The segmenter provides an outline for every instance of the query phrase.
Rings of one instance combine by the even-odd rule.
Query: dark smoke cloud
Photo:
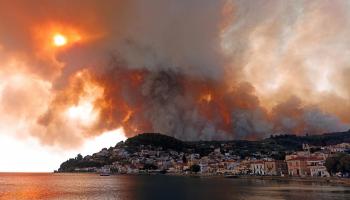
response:
[[[260,103],[251,84],[247,83],[240,83],[231,88],[222,82],[209,79],[203,79],[170,71],[145,71],[139,72],[116,67],[115,73],[108,73],[107,77],[117,78],[104,83],[104,88],[114,88],[103,98],[108,100],[111,105],[125,105],[118,107],[112,107],[116,110],[111,111],[109,105],[103,113],[107,114],[102,119],[103,127],[114,127],[123,126],[126,130],[127,135],[133,135],[139,133],[140,129],[144,131],[155,131],[164,133],[189,140],[251,139],[266,137],[270,134],[284,134],[288,133],[301,134],[314,134],[339,130],[346,130],[348,126],[340,121],[337,117],[322,111],[317,106],[303,105],[300,99],[295,96],[275,105],[271,111],[266,110]],[[134,81],[130,75],[139,73],[143,77],[133,86],[126,84]],[[131,109],[133,113],[126,123],[121,123]],[[208,91],[213,99],[208,101],[202,98]],[[121,83],[118,89],[109,85],[117,82]],[[131,74],[126,74],[125,71]]]
[[[345,130],[349,128],[350,95],[348,78],[350,18],[346,12],[350,5],[345,1],[290,1],[216,0],[164,1],[160,0],[102,1],[52,1],[0,0],[0,58],[4,57],[0,70],[0,111],[17,110],[0,118],[3,122],[19,118],[30,127],[29,134],[38,138],[45,144],[72,147],[78,145],[85,139],[122,126],[128,136],[147,131],[160,132],[187,140],[255,139],[281,133],[310,134]],[[47,43],[51,40],[50,29],[82,34],[82,39],[62,50],[48,48]],[[20,90],[7,85],[13,83],[15,74],[25,75],[26,81],[20,81],[24,89]],[[89,111],[86,115],[93,115],[92,121],[74,113],[83,104]],[[14,104],[18,98],[25,99],[28,104]],[[25,91],[36,90],[35,96],[28,95]],[[37,100],[37,96],[43,96],[43,102]]]

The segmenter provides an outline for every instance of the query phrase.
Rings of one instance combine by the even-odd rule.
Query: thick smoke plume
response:
[[[350,17],[347,12],[350,7],[348,1],[303,1],[205,0],[171,1],[154,0],[108,1],[25,1],[15,0],[11,2],[0,0],[0,112],[0,131],[14,133],[25,137],[30,135],[49,145],[71,147],[78,145],[85,139],[123,126],[126,135],[131,136],[145,131],[159,132],[187,140],[257,139],[274,134],[317,134],[348,129],[350,121],[350,83],[348,77],[350,73],[350,41],[348,37],[350,30]],[[68,38],[68,45],[62,48],[53,47],[50,42],[54,32],[65,33]],[[16,122],[21,122],[21,126],[15,126]]]

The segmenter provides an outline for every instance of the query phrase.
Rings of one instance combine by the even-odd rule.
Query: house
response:
[[[257,175],[263,175],[267,174],[265,172],[265,168],[264,161],[260,160],[256,161],[251,162],[251,165],[250,163],[252,174]]]
[[[327,170],[325,166],[325,160],[321,158],[313,157],[314,158],[309,158],[307,161],[307,165],[309,169],[310,175],[310,176],[319,177],[329,177],[330,175]]]
[[[286,161],[288,166],[288,174],[291,176],[315,176],[328,177],[330,176],[325,166],[325,162],[327,155],[322,153],[317,154],[315,153],[307,157],[301,156],[294,157]]]
[[[291,176],[306,176],[309,174],[309,170],[307,164],[307,157],[295,157],[288,160],[286,160],[288,168],[288,174]]]
[[[330,175],[325,166],[311,166],[309,167],[310,171],[310,175],[316,177],[330,177]]]
[[[209,164],[209,158],[206,156],[205,156],[201,158],[199,164],[201,168],[201,173],[208,173],[209,171],[209,167],[208,162]]]
[[[235,160],[226,160],[224,164],[225,164],[227,170],[235,170],[233,169],[237,167],[239,163]]]
[[[220,148],[216,148],[215,150],[214,148],[214,154],[221,154],[221,152]]]
[[[288,170],[287,163],[285,161],[281,160],[269,160],[264,162],[264,166],[265,174],[267,175],[274,176],[279,175],[279,176],[288,174]]]
[[[107,148],[105,148],[100,151],[100,152],[93,154],[94,156],[101,157],[107,156],[109,154],[109,150],[108,152]]]
[[[346,151],[350,149],[350,144],[348,143],[342,143],[340,144],[328,146],[325,148],[327,149],[332,153],[346,152]]]
[[[304,157],[308,157],[310,156],[310,152],[308,151],[299,151],[295,152],[293,154],[287,155],[286,155],[285,159],[288,160],[290,160],[296,158]]]
[[[242,161],[237,163],[237,166],[233,169],[232,173],[233,171],[233,174],[245,174],[245,175],[250,173],[251,172],[250,163],[249,161],[244,160]]]
[[[208,173],[209,169],[209,167],[207,163],[201,163],[199,164],[201,171],[200,169],[200,173]]]

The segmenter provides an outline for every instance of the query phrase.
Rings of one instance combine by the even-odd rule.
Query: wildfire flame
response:
[[[103,89],[91,81],[88,81],[89,77],[88,73],[85,71],[79,71],[74,76],[73,80],[78,81],[74,84],[83,84],[81,93],[75,98],[79,99],[72,105],[68,105],[66,109],[66,117],[72,121],[75,122],[84,127],[91,127],[98,120],[99,116],[99,109],[94,105],[97,100],[102,96]],[[64,94],[67,95],[73,95],[71,94]]]
[[[209,94],[205,94],[200,97],[200,101],[203,102],[210,103],[212,101],[212,97],[211,93],[207,93]]]
[[[73,120],[78,120],[83,124],[87,125],[91,123],[96,117],[95,112],[94,114],[93,105],[91,104],[92,103],[87,101],[79,104],[80,105],[70,107],[67,111],[68,117]]]
[[[122,122],[124,123],[128,122],[131,117],[133,113],[133,111],[129,110],[126,115],[123,119]]]

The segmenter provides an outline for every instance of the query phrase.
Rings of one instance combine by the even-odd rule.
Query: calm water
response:
[[[295,200],[303,200],[350,199],[350,187],[324,185],[320,184],[288,182],[284,181],[271,181],[217,178],[198,178],[186,177],[156,176],[116,176],[102,177],[92,174],[3,174],[0,174],[0,199],[12,200],[19,199],[61,200],[74,199],[107,199],[134,200],[144,199],[155,200],[189,199],[193,200],[202,199],[226,200],[230,199],[265,200],[278,200],[282,199]]]

